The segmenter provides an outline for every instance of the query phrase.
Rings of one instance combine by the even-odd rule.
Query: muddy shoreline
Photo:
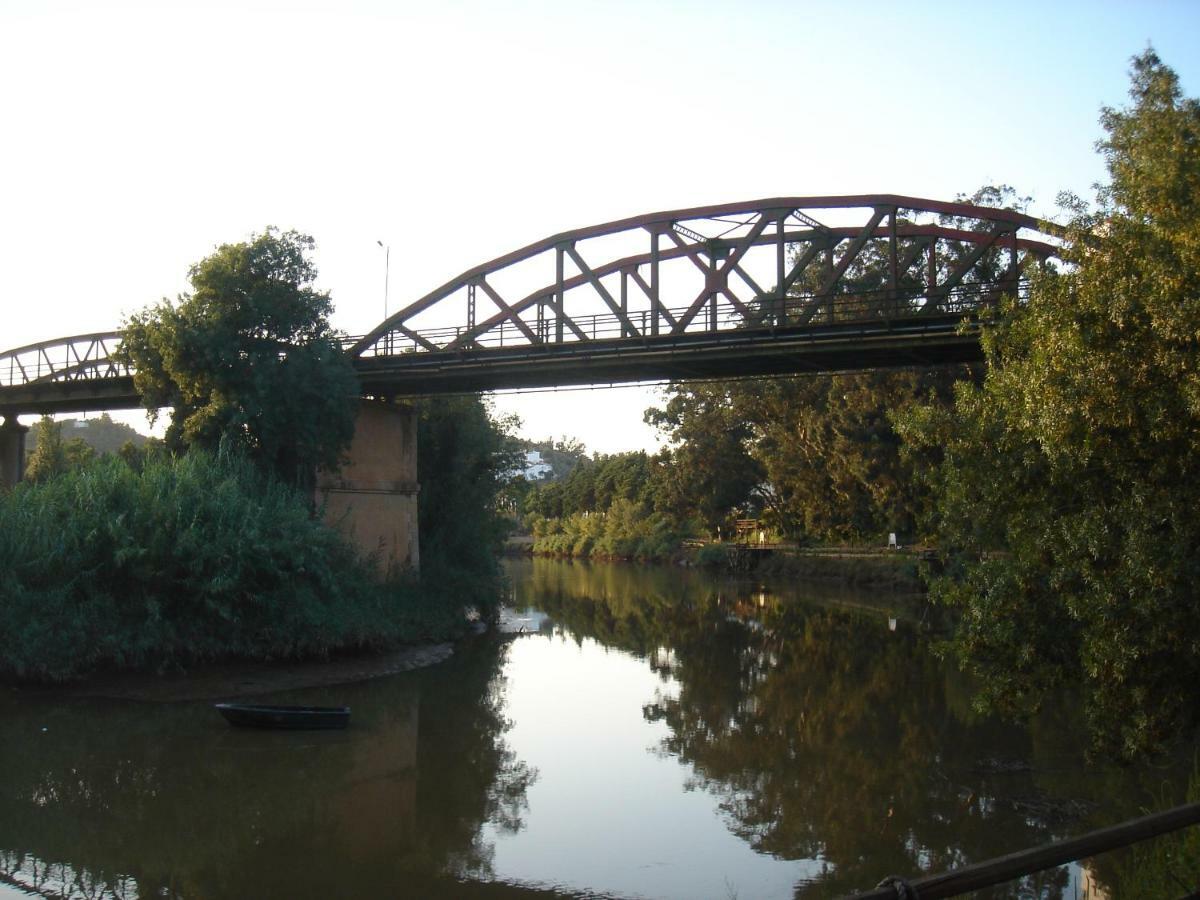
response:
[[[449,642],[407,646],[380,653],[340,657],[327,660],[230,662],[199,666],[185,672],[158,674],[142,672],[99,673],[82,682],[62,685],[13,685],[11,689],[28,696],[116,699],[163,703],[229,699],[355,682],[393,675],[443,662],[453,654],[455,645]]]

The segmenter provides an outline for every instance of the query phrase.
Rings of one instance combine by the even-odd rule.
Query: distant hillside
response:
[[[65,442],[77,437],[95,450],[97,454],[115,453],[128,441],[139,447],[145,444],[148,438],[128,425],[113,421],[106,412],[97,418],[60,420],[62,437]],[[32,428],[26,437],[26,453],[31,454],[36,447],[37,439],[37,428]]]

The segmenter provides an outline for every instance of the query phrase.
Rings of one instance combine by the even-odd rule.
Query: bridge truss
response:
[[[114,331],[79,335],[36,343],[0,353],[0,412],[28,412],[86,411],[137,407],[139,403],[133,388],[132,372],[112,357],[120,343],[121,333]]]
[[[840,197],[789,197],[654,213],[560,233],[468,270],[389,317],[364,337],[345,339],[367,394],[412,395],[558,385],[849,369],[978,359],[978,338],[963,326],[1005,294],[1020,294],[1027,269],[1059,253],[1055,227],[1015,211],[894,195]],[[0,353],[0,411],[66,411],[137,406],[131,373],[111,359],[121,335],[111,332],[64,338]]]
[[[1006,293],[1019,293],[1026,268],[1058,254],[1052,226],[1015,211],[893,195],[790,197],[654,213],[554,235],[469,270],[394,314],[351,346],[365,385],[416,392],[754,374],[952,361],[978,357],[977,336],[957,334],[960,324]]]

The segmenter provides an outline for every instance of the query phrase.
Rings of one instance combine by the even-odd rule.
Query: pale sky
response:
[[[336,327],[360,335],[383,317],[384,243],[391,246],[389,306],[392,312],[478,263],[553,233],[651,211],[780,196],[885,192],[946,199],[1000,181],[1036,198],[1034,213],[1049,215],[1062,188],[1085,194],[1104,171],[1093,149],[1100,105],[1126,102],[1128,59],[1151,42],[1191,95],[1200,94],[1200,2],[827,3],[787,2],[317,2],[0,2],[0,348],[119,326],[123,315],[186,289],[186,269],[220,243],[241,240],[270,224],[314,235],[321,287],[333,293]],[[497,410],[519,414],[528,438],[571,436],[602,453],[654,446],[641,412],[659,396],[650,388],[498,396]]]

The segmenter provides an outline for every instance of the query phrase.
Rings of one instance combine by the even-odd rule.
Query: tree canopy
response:
[[[48,416],[43,416],[31,432],[32,448],[28,457],[25,478],[32,482],[43,482],[85,464],[95,456],[94,448],[77,436],[64,440],[62,433],[64,423],[55,421]]]
[[[334,467],[353,436],[357,379],[328,320],[333,308],[329,294],[315,289],[316,269],[309,256],[315,242],[308,235],[270,228],[242,243],[225,244],[189,269],[192,291],[173,301],[165,299],[127,319],[119,357],[135,369],[135,385],[152,417],[167,406],[173,410],[165,442],[173,450],[194,446],[213,448],[223,442],[243,450],[262,467],[294,483],[307,483],[317,467]]]
[[[914,469],[925,462],[912,454],[903,458],[892,418],[912,403],[933,398],[937,404],[948,404],[955,379],[978,377],[967,367],[936,366],[903,370],[707,383],[672,383],[665,407],[647,411],[646,420],[666,432],[674,446],[660,503],[677,515],[698,514],[711,531],[741,512],[760,514],[771,527],[789,536],[827,540],[882,539],[889,530],[911,535],[927,501],[927,491],[914,476]],[[869,240],[840,279],[839,298],[859,301],[843,305],[859,315],[887,297],[890,255],[886,238]],[[982,206],[1020,208],[1029,202],[1008,185],[988,185],[957,199]],[[995,283],[1007,263],[1007,252],[993,247],[972,268],[965,279]],[[827,274],[819,265],[809,265],[790,290],[799,302],[810,303]],[[973,249],[967,242],[945,241],[937,265],[950,270]],[[911,268],[898,280],[902,295],[918,297],[924,292],[923,275]],[[972,229],[974,222],[943,216],[942,225]],[[754,312],[763,317],[771,316],[770,300],[759,301]]]
[[[983,385],[960,384],[952,410],[927,405],[902,419],[899,430],[916,447],[944,455],[933,476],[937,527],[944,545],[961,551],[961,565],[934,583],[935,594],[963,612],[956,648],[960,661],[983,676],[984,704],[1017,712],[1035,706],[1048,688],[1071,677],[1083,679],[1094,736],[1128,755],[1154,746],[1196,718],[1200,667],[1200,610],[1195,601],[1200,571],[1200,234],[1200,103],[1183,97],[1176,74],[1150,49],[1133,60],[1130,106],[1101,112],[1106,137],[1097,145],[1110,173],[1093,210],[1073,196],[1060,198],[1072,215],[1062,269],[1036,273],[1028,303],[1011,305],[1003,322],[985,336],[988,371]]]

